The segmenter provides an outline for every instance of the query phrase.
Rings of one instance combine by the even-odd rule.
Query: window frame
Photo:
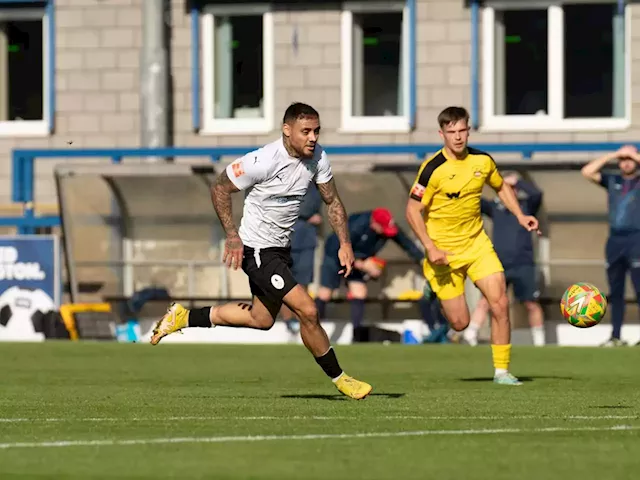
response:
[[[50,33],[53,28],[53,19],[46,5],[42,7],[7,8],[7,2],[0,2],[0,22],[8,21],[41,19],[42,25],[42,36],[43,40],[42,51],[43,62],[42,69],[43,86],[42,99],[42,120],[8,120],[0,121],[0,137],[24,137],[47,136],[51,133],[53,112],[52,90],[53,74],[51,67],[53,62],[52,56],[56,47],[49,42]]]
[[[201,13],[202,71],[202,127],[198,133],[205,135],[267,134],[272,132],[274,127],[274,114],[275,92],[274,83],[275,61],[274,50],[275,46],[273,13],[269,5],[257,4],[212,6],[205,7]],[[260,118],[231,118],[223,119],[215,117],[215,16],[257,16],[262,15],[263,23],[263,106],[264,116]]]
[[[341,125],[338,131],[348,133],[406,133],[411,131],[412,118],[411,77],[414,73],[411,63],[410,28],[411,14],[408,2],[396,2],[383,4],[369,3],[344,3],[341,15]],[[353,13],[379,13],[381,12],[402,12],[402,20],[401,56],[402,62],[403,101],[404,113],[400,116],[356,116],[352,114],[353,102]]]
[[[483,8],[481,32],[482,52],[482,122],[479,130],[487,132],[525,132],[568,131],[614,131],[627,129],[631,124],[631,65],[632,61],[631,48],[631,15],[627,4],[624,8],[625,41],[624,66],[624,109],[624,117],[564,118],[564,5],[575,3],[567,0],[550,2],[530,1],[526,6],[502,2],[492,2]],[[495,99],[496,77],[495,51],[496,11],[514,9],[547,9],[548,27],[547,41],[549,45],[563,44],[563,48],[548,48],[548,115],[499,115],[495,113]],[[607,3],[606,0],[592,3]],[[590,3],[584,0],[579,3]]]

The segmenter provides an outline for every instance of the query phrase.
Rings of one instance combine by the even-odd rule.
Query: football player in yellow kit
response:
[[[504,182],[492,157],[487,153],[468,147],[469,115],[465,108],[449,106],[439,114],[438,121],[444,147],[422,164],[412,187],[406,209],[407,220],[428,253],[424,263],[424,274],[434,292],[440,300],[444,313],[453,329],[460,332],[468,326],[470,317],[464,294],[464,283],[467,276],[475,283],[489,303],[492,314],[492,354],[495,371],[494,382],[505,385],[522,385],[509,371],[511,348],[511,329],[504,269],[494,250],[492,242],[484,231],[480,208],[480,201],[484,183],[489,184],[522,226],[529,231],[538,231],[538,219],[523,213],[512,188]]]

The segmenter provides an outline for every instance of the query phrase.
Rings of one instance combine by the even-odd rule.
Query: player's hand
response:
[[[373,279],[378,279],[382,274],[384,266],[384,261],[381,260],[374,257],[370,257],[364,260],[364,266],[363,270]]]
[[[539,235],[541,235],[541,231],[539,229],[539,223],[537,219],[533,216],[524,215],[520,217],[519,216],[518,220],[521,226],[530,232],[535,232]]]
[[[626,158],[634,158],[636,157],[638,152],[637,148],[633,145],[625,145],[618,149],[616,153],[616,157],[619,159]]]
[[[427,252],[427,256],[431,264],[436,265],[448,265],[449,261],[448,256],[452,256],[451,252],[446,251],[438,249],[439,248],[434,248]]]
[[[513,187],[517,184],[518,180],[518,176],[515,174],[508,174],[510,175],[506,175],[503,179],[504,183]]]
[[[236,234],[228,235],[225,242],[225,246],[223,256],[223,262],[230,268],[237,270],[242,264],[244,247],[242,241],[237,233]]]
[[[338,254],[340,264],[343,268],[337,273],[344,274],[344,277],[348,277],[352,271],[355,260],[353,250],[351,244],[342,244],[339,249]]]
[[[322,216],[319,214],[313,214],[307,221],[307,223],[316,226],[320,225],[322,222]]]

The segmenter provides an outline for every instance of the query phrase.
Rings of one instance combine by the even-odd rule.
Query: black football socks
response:
[[[334,380],[341,376],[343,372],[339,364],[335,353],[332,347],[321,357],[316,357],[315,359],[318,364],[323,370],[327,376]]]
[[[204,307],[202,308],[189,310],[188,319],[188,327],[195,327],[208,328],[213,327],[210,318],[210,309],[213,307]]]

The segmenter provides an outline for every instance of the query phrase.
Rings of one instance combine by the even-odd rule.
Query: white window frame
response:
[[[631,124],[631,13],[628,6],[625,6],[625,41],[624,76],[625,90],[624,94],[625,116],[618,118],[607,117],[597,118],[563,118],[564,112],[564,48],[548,48],[548,113],[544,115],[495,115],[495,7],[490,5],[483,8],[482,17],[482,98],[483,106],[481,131],[492,132],[519,132],[572,131],[611,131],[627,129]],[[527,7],[531,9],[548,8],[548,45],[564,45],[564,12],[562,5],[570,2],[531,2]],[[500,10],[512,8],[507,2],[501,2]]]
[[[202,67],[202,84],[203,120],[200,133],[206,135],[265,134],[272,133],[274,126],[274,69],[274,28],[273,15],[268,5],[229,5],[211,6],[205,9],[201,17]],[[260,118],[215,118],[215,21],[215,16],[225,16],[246,15],[262,15],[263,21],[263,108],[264,116]]]
[[[25,20],[42,19],[42,30],[43,46],[42,50],[43,62],[43,120],[10,120],[0,121],[0,137],[33,137],[48,136],[50,131],[48,122],[50,105],[49,90],[50,79],[49,74],[50,46],[48,41],[49,33],[49,19],[44,8],[2,9],[0,4],[0,22]]]
[[[347,133],[405,133],[411,131],[410,108],[410,77],[411,71],[409,51],[409,17],[408,8],[405,2],[397,3],[388,4],[362,3],[345,3],[341,15],[341,126],[339,131]],[[353,14],[371,12],[393,12],[402,12],[402,34],[401,45],[403,97],[404,116],[352,116],[353,93]]]

